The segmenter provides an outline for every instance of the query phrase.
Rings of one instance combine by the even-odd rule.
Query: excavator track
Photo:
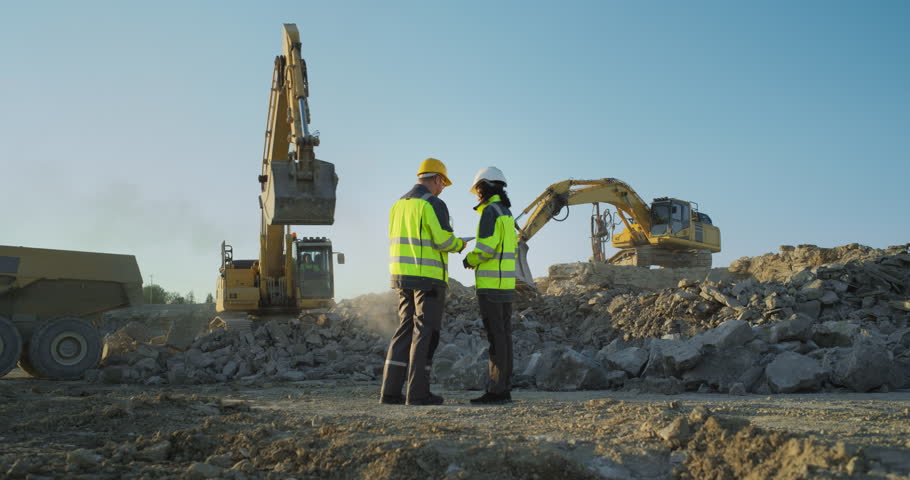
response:
[[[605,262],[612,265],[628,265],[646,268],[653,266],[659,266],[665,268],[710,268],[712,264],[712,256],[709,251],[703,250],[669,251],[653,247],[640,247],[620,250]]]

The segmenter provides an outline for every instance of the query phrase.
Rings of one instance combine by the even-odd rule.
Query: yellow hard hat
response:
[[[442,176],[445,186],[450,186],[452,183],[447,176],[447,168],[440,160],[433,158],[426,158],[421,164],[417,173],[418,177],[424,174],[429,173],[438,174]]]

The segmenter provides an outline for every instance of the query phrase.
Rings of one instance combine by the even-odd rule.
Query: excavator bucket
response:
[[[335,170],[334,164],[314,159],[312,178],[307,179],[298,171],[293,162],[271,162],[265,189],[260,195],[260,201],[266,222],[271,225],[333,225],[336,199],[336,188],[338,180]]]
[[[516,281],[524,285],[536,292],[537,290],[527,260],[527,256],[529,248],[526,242],[520,240],[518,243],[516,263]]]

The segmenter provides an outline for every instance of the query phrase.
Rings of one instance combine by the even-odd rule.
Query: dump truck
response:
[[[8,246],[0,246],[0,376],[6,375],[17,364],[33,377],[62,380],[81,378],[85,370],[95,367],[101,358],[103,343],[97,327],[104,312],[120,308],[143,305],[142,280],[135,256]]]
[[[306,62],[303,58],[299,31],[295,24],[284,24],[282,28],[283,54],[275,58],[268,110],[261,173],[258,177],[260,216],[260,246],[258,259],[235,259],[232,246],[223,241],[221,248],[221,264],[216,286],[216,316],[209,326],[213,328],[249,328],[253,319],[265,315],[322,311],[334,305],[334,257],[343,265],[344,255],[333,250],[331,240],[323,237],[298,237],[291,230],[291,225],[333,225],[338,181],[334,164],[316,158],[315,148],[320,143],[318,132],[310,131],[309,86]]]

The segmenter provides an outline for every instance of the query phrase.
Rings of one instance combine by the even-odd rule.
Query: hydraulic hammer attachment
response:
[[[333,225],[336,199],[336,188],[338,180],[335,170],[334,164],[314,159],[311,178],[305,178],[301,169],[292,161],[271,161],[263,192],[259,196],[267,225]]]

